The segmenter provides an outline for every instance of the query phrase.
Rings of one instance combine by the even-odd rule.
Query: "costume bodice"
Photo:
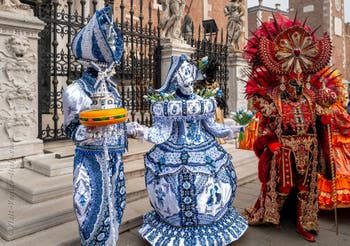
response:
[[[304,134],[311,135],[316,135],[315,128],[315,110],[312,104],[304,97],[299,100],[294,102],[291,100],[285,99],[287,100],[282,100],[282,136],[293,136],[306,135]]]
[[[192,120],[182,121],[175,121],[173,124],[172,134],[168,140],[169,144],[171,144],[185,147],[188,146],[197,146],[205,144],[208,142],[213,141],[214,137],[207,131],[205,129],[203,125],[202,120],[198,119],[190,119]]]
[[[105,126],[91,127],[87,127],[79,123],[79,113],[86,110],[90,109],[92,101],[90,97],[95,91],[94,85],[97,79],[87,72],[84,72],[82,77],[70,85],[66,88],[63,95],[64,117],[64,125],[67,135],[76,142],[78,146],[83,146],[87,148],[103,148],[104,143],[106,142],[107,146],[115,148],[117,150],[124,151],[127,141],[125,130],[125,125],[124,123]],[[108,91],[112,93],[116,103],[120,108],[122,105],[118,92],[111,84],[107,83]]]
[[[214,137],[225,137],[232,133],[232,129],[228,126],[216,123],[213,118],[216,107],[216,103],[214,98],[205,99],[195,95],[188,98],[176,98],[176,100],[168,101],[156,102],[152,104],[151,111],[155,124],[147,131],[147,139],[157,144],[146,154],[145,163],[154,173],[163,174],[175,172],[185,166],[189,170],[196,172],[210,173],[217,172],[223,164],[225,164],[230,157],[216,141]]]

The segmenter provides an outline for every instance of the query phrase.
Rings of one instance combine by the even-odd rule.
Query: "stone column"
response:
[[[228,93],[228,98],[227,102],[228,106],[228,112],[237,111],[242,107],[243,109],[247,109],[248,105],[248,101],[245,98],[245,82],[247,78],[243,70],[246,69],[247,65],[246,61],[242,57],[241,52],[236,52],[234,53],[230,53],[228,57],[227,67],[229,74],[229,78],[227,83]]]
[[[196,49],[185,43],[181,40],[167,39],[163,39],[161,42],[162,47],[161,62],[161,80],[162,84],[164,82],[169,69],[171,60],[171,56],[181,56],[179,55],[184,54],[187,55],[190,59],[191,54],[195,52]]]
[[[38,47],[38,34],[44,27],[44,23],[34,16],[28,5],[8,6],[5,4],[0,4],[0,68],[0,110],[0,170],[6,168],[11,162],[12,168],[15,162],[17,167],[22,165],[22,158],[25,156],[43,153],[43,141],[37,138],[38,134]]]

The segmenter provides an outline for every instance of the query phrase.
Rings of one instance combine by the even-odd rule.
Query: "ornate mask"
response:
[[[193,94],[193,88],[194,82],[196,78],[196,67],[192,64],[186,61],[184,61],[176,73],[178,87],[182,94],[187,95],[187,96]]]
[[[165,81],[162,87],[156,91],[160,92],[169,93],[179,90],[179,89],[181,93],[187,96],[193,94],[193,86],[197,78],[198,74],[197,66],[189,61],[185,54],[180,56],[172,56],[171,60],[171,64]]]
[[[295,99],[299,97],[302,93],[302,87],[303,87],[301,82],[294,78],[291,78],[286,84],[286,91],[288,94],[290,99]]]

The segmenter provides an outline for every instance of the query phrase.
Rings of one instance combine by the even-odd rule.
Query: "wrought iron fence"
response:
[[[101,2],[96,0],[90,1],[83,0],[79,1],[67,0],[52,0],[35,1],[25,0],[21,2],[32,5],[37,17],[46,23],[44,30],[40,33],[39,50],[39,86],[38,90],[39,96],[38,125],[40,138],[46,141],[62,139],[66,138],[63,127],[62,94],[65,87],[81,76],[82,67],[72,54],[69,48],[72,39],[77,32],[89,19]],[[143,0],[138,1],[138,11],[139,15],[135,18],[134,1],[130,0],[130,9],[126,11],[124,1],[122,0],[117,8],[115,15],[124,40],[124,54],[120,64],[116,68],[116,76],[123,101],[129,113],[129,120],[149,125],[151,121],[147,103],[141,100],[148,87],[157,87],[160,83],[160,41],[159,28],[152,23],[159,23],[159,10],[157,15],[158,20],[152,21],[152,15],[151,2],[148,3],[147,21],[143,12]],[[102,4],[114,5],[113,1],[104,1]]]
[[[228,77],[227,60],[229,52],[227,42],[227,38],[228,37],[224,38],[223,30],[215,33],[211,33],[205,34],[204,32],[204,38],[201,29],[200,25],[198,28],[198,33],[196,39],[193,35],[190,41],[191,46],[196,48],[196,52],[192,55],[191,59],[199,61],[202,57],[208,56],[208,60],[213,60],[220,64],[217,71],[215,81],[219,83],[223,96],[224,100],[227,101],[229,97],[229,90],[227,85]],[[227,113],[227,109],[225,109],[225,114]]]
[[[82,74],[82,66],[76,61],[69,48],[72,39],[77,32],[87,21],[97,8],[101,8],[103,4],[116,5],[113,1],[104,1],[100,7],[102,1],[92,0],[88,1],[84,0],[77,1],[69,0],[21,0],[32,6],[37,17],[46,23],[44,30],[40,33],[39,48],[39,86],[38,90],[39,96],[38,121],[39,138],[45,141],[57,140],[66,138],[63,128],[63,118],[62,95],[63,89]],[[119,6],[114,6],[115,10],[114,16],[122,33],[124,41],[124,52],[121,62],[116,68],[116,76],[120,93],[125,107],[129,110],[129,121],[137,121],[142,124],[150,125],[152,120],[149,111],[149,104],[143,100],[143,95],[147,93],[149,87],[157,88],[161,86],[161,68],[160,21],[160,11],[157,11],[156,20],[152,19],[152,0],[146,3],[142,0],[136,2],[129,0],[127,6],[131,6],[126,9],[125,0],[118,1]],[[219,44],[216,39],[201,38],[200,31],[196,40],[192,37],[191,44],[196,50],[191,59],[198,59],[204,56],[214,57],[221,65],[216,79],[219,83],[225,95],[227,95],[227,58],[228,52],[222,36]],[[135,12],[134,5],[138,8]],[[145,14],[143,9],[148,9]]]

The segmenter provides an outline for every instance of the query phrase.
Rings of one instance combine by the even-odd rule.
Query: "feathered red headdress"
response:
[[[248,98],[256,94],[265,96],[268,91],[281,83],[281,75],[292,76],[300,76],[305,77],[309,75],[314,75],[319,71],[326,67],[330,59],[332,51],[330,37],[326,34],[318,41],[313,33],[317,30],[311,31],[311,28],[300,22],[295,19],[291,20],[278,13],[272,22],[263,22],[259,28],[253,33],[253,37],[249,39],[247,44],[244,50],[243,57],[247,59],[252,69],[248,74],[249,78],[246,87],[246,93]]]

